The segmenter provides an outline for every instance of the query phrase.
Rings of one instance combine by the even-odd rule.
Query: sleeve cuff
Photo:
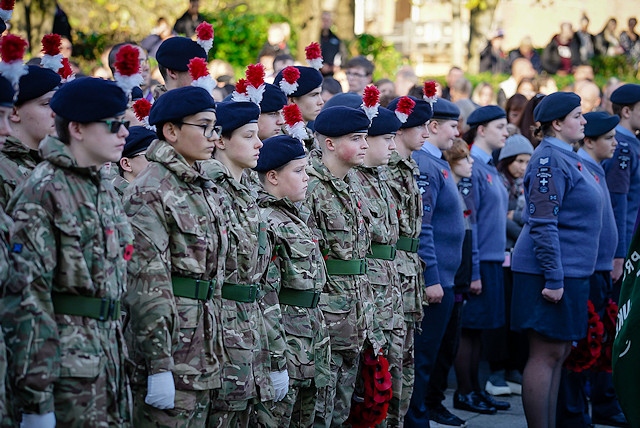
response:
[[[161,359],[153,360],[149,361],[148,366],[149,371],[148,375],[151,375],[163,372],[168,372],[173,370],[174,366],[174,362],[173,357],[167,357]]]

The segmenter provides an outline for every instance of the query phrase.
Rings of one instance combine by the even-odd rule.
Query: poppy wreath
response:
[[[349,418],[347,422],[354,428],[365,428],[372,427],[381,423],[385,420],[388,411],[389,403],[392,397],[392,389],[391,374],[389,371],[389,361],[382,355],[374,356],[372,348],[367,348],[363,354],[361,369],[362,397],[358,397],[354,394]]]
[[[588,309],[588,327],[587,336],[574,344],[568,357],[565,361],[564,366],[567,369],[574,372],[580,372],[592,368],[596,363],[601,354],[603,338],[605,331],[603,324],[597,312],[595,311],[593,303],[589,300],[587,305]]]
[[[616,333],[616,325],[618,309],[618,305],[610,298],[603,313],[602,321],[604,328],[604,333],[602,341],[602,350],[593,368],[594,371],[612,373],[612,348]]]

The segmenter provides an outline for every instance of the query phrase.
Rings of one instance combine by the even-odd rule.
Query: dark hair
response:
[[[525,107],[527,103],[527,99],[523,94],[516,93],[506,101],[505,109],[507,116],[508,121],[509,119],[509,115],[510,111],[515,110],[519,110],[523,112]],[[519,127],[520,123],[513,123]],[[522,121],[522,113],[519,121],[520,122]]]
[[[533,98],[529,100],[525,106],[521,117],[520,124],[520,128],[522,135],[526,137],[532,144],[535,149],[541,140],[537,138],[534,132],[536,126],[536,122],[534,118],[534,110],[537,105],[541,102],[544,97],[544,94],[537,94]]]
[[[108,65],[114,77],[116,72],[115,66],[116,56],[119,49],[126,45],[131,45],[138,48],[142,48],[135,42],[131,41],[127,41],[125,42],[119,43],[113,46],[110,51],[108,55]]]
[[[512,181],[513,177],[509,171],[508,166],[515,161],[518,155],[514,155],[501,159],[503,160],[499,160],[496,166],[497,170],[507,177],[508,181]]]
[[[375,67],[373,63],[363,56],[357,56],[352,58],[348,61],[344,67],[344,69],[347,69],[356,67],[360,67],[364,69],[366,75],[372,75]]]
[[[409,90],[407,95],[410,96],[421,99],[424,95],[423,86],[421,85],[413,85]]]
[[[166,141],[163,132],[163,128],[164,124],[168,123],[172,123],[173,124],[179,129],[181,129],[182,124],[178,122],[172,121],[168,121],[166,122],[158,123],[156,126],[156,134],[158,138],[158,139]]]
[[[484,125],[482,124],[476,126],[472,127],[462,135],[462,139],[469,145],[473,145],[477,132],[478,126]]]
[[[167,71],[168,69],[164,66],[158,63],[158,69],[166,84],[167,77],[168,75]]]
[[[338,94],[343,92],[340,84],[335,78],[326,76],[328,77],[323,77],[322,90],[322,91],[326,91],[333,95]]]
[[[62,117],[63,116],[56,115],[54,119],[55,126],[58,138],[62,142],[66,145],[70,145],[70,138],[69,127],[70,121]]]
[[[288,54],[279,54],[275,56],[273,61],[273,65],[275,65],[276,62],[287,61],[294,61],[294,59],[292,55]]]
[[[470,152],[468,144],[463,139],[459,138],[454,138],[451,148],[443,152],[444,157],[451,166],[458,161],[466,158],[470,156]]]

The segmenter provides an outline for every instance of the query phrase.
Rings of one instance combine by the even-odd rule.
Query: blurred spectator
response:
[[[542,65],[540,56],[533,47],[532,42],[530,36],[525,36],[521,41],[519,48],[510,51],[509,56],[509,66],[512,67],[514,60],[518,58],[524,58],[529,60],[537,73],[542,73]]]
[[[199,0],[189,0],[189,6],[187,10],[176,22],[173,29],[175,33],[191,38],[196,34],[196,29],[199,24],[205,21],[205,19],[203,15],[199,13]]]
[[[365,87],[372,82],[372,77],[374,70],[374,64],[365,57],[363,56],[357,56],[350,59],[345,65],[346,75],[349,86],[349,92],[353,92],[362,95]]]
[[[158,48],[162,43],[166,39],[174,35],[173,31],[166,18],[160,17],[157,21],[156,27],[153,28],[151,34],[147,36],[140,42],[140,46],[147,51],[150,57],[155,58]]]
[[[64,10],[60,7],[59,2],[56,1],[56,6],[53,25],[52,33],[54,33],[64,37],[71,41],[72,35],[71,33],[72,29],[68,20],[68,17]]]
[[[520,94],[524,96],[528,100],[532,98],[538,93],[538,85],[536,80],[532,78],[523,78],[518,85],[516,90],[516,94]]]
[[[581,63],[580,52],[580,42],[578,38],[574,33],[570,22],[563,22],[560,27],[560,33],[553,36],[551,40],[544,50],[542,56],[542,65],[544,70],[551,74],[567,75],[571,73],[573,68]]]
[[[600,89],[595,83],[588,80],[582,80],[584,81],[579,81],[574,84],[573,92],[581,97],[581,105],[583,114],[588,113],[594,111],[600,105],[601,101],[601,96]]]
[[[538,82],[538,90],[540,94],[547,95],[558,91],[558,88],[554,78],[551,76],[546,75],[544,76],[538,76],[537,80]]]
[[[502,45],[504,37],[504,33],[502,29],[497,29],[491,36],[487,45],[480,54],[480,63],[479,72],[490,72],[494,74],[501,74],[510,72],[507,59],[507,54],[502,49]]]
[[[602,94],[602,98],[600,107],[597,111],[604,111],[612,115],[613,113],[612,104],[610,100],[611,93],[624,84],[624,82],[622,82],[618,79],[612,76],[606,83],[603,87]]]
[[[477,84],[472,94],[472,101],[476,104],[481,107],[489,105],[496,104],[496,95],[492,85],[489,83],[484,81]]]
[[[320,71],[324,75],[333,75],[335,66],[340,66],[342,59],[342,44],[340,39],[335,35],[331,29],[333,22],[333,18],[331,12],[327,11],[323,11],[321,18],[321,26],[320,43],[323,60],[323,65]]]
[[[499,84],[499,89],[497,99],[498,105],[504,108],[507,99],[515,94],[518,86],[523,79],[528,78],[532,79],[536,77],[536,73],[530,61],[524,58],[517,58],[513,63],[510,77]]]
[[[342,87],[338,81],[332,77],[326,75],[323,79],[321,96],[325,103],[335,95],[341,93],[342,93]]]
[[[73,53],[73,47],[72,43],[69,39],[65,37],[61,37],[60,53],[62,54],[64,58],[70,59],[72,57]]]
[[[513,124],[519,128],[523,112],[526,105],[528,101],[526,97],[521,94],[517,93],[509,98],[506,103],[505,110],[507,115],[507,119],[508,123]]]
[[[384,78],[377,80],[374,84],[380,92],[380,97],[387,96],[392,96],[396,97],[396,90],[394,82],[389,79]]]
[[[461,76],[453,85],[450,92],[451,98],[450,100],[456,104],[460,110],[459,122],[459,129],[461,134],[467,131],[468,127],[466,121],[470,114],[480,106],[476,105],[471,99],[472,85],[469,80]]]
[[[584,13],[580,20],[580,29],[575,33],[580,45],[579,49],[580,55],[580,59],[582,63],[586,63],[594,56],[595,52],[594,48],[595,42],[595,36],[589,33],[588,28],[590,22],[588,17]]]
[[[445,79],[446,81],[446,86],[442,90],[442,97],[450,101],[450,89],[453,84],[460,78],[465,76],[464,75],[463,71],[460,67],[454,66],[450,68],[450,69]]]
[[[635,17],[631,17],[628,21],[628,28],[620,33],[620,44],[624,50],[625,54],[636,64],[640,60],[640,36],[635,32],[635,28],[637,24],[637,21]]]
[[[624,53],[624,51],[616,34],[617,20],[613,18],[610,18],[603,29],[595,38],[595,50],[596,54],[606,56],[615,56]]]

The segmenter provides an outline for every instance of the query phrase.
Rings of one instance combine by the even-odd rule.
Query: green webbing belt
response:
[[[172,276],[172,284],[174,296],[189,298],[205,301],[212,298],[215,287],[215,280],[203,280],[184,277]]]
[[[54,293],[52,296],[52,301],[54,308],[56,314],[81,316],[96,319],[101,321],[116,320],[120,319],[120,301],[107,298],[100,298],[80,296],[75,295]]]
[[[222,297],[226,299],[240,302],[251,303],[255,302],[257,297],[258,286],[255,284],[238,284],[228,283],[224,282],[222,289]]]
[[[405,236],[399,236],[396,246],[397,250],[402,250],[408,252],[417,253],[419,244],[419,238],[412,238]]]
[[[371,253],[367,257],[376,259],[389,260],[394,260],[396,256],[396,247],[392,245],[375,244],[371,244],[371,248],[370,249]]]
[[[340,259],[327,259],[326,262],[327,271],[329,275],[366,275],[366,259],[338,260]]]
[[[319,301],[321,291],[316,291],[298,290],[287,288],[282,288],[279,293],[279,300],[280,304],[284,304],[308,308],[316,308]]]

